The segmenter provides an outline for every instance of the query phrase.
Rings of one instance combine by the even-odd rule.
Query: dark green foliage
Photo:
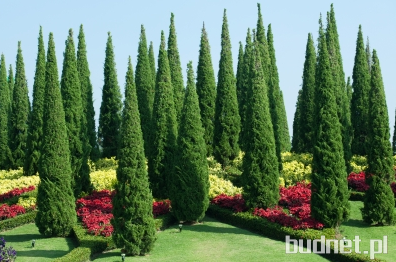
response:
[[[58,76],[57,63],[55,53],[55,47],[52,33],[50,33],[48,47],[45,80],[45,95],[43,117],[43,139],[39,164],[39,169],[40,183],[38,187],[37,204],[38,212],[35,221],[40,233],[46,236],[65,236],[69,235],[77,220],[75,208],[75,200],[71,186],[72,173],[70,162],[70,155],[67,131]]]
[[[369,37],[367,37],[366,50],[365,48],[366,53],[367,63],[368,65],[369,73],[371,73],[372,61],[371,52],[369,42]]]
[[[190,61],[187,67],[188,69],[187,74],[188,74],[186,91],[178,136],[177,148],[175,160],[175,169],[172,175],[171,182],[169,187],[170,199],[172,203],[172,214],[180,221],[200,221],[204,216],[209,204],[208,191],[209,193],[209,183],[208,168],[206,156],[206,149],[204,137],[204,130],[202,125],[198,100],[198,96],[196,92],[194,74],[192,67],[192,62]]]
[[[279,76],[276,61],[275,52],[272,29],[270,23],[268,26],[267,37],[268,49],[271,65],[270,63],[270,68],[268,92],[269,99],[270,111],[272,121],[275,140],[276,150],[276,154],[278,158],[279,170],[282,170],[282,165],[281,152],[290,151],[291,146],[287,123],[287,118],[283,100],[283,96],[281,96],[281,92],[279,84]]]
[[[204,130],[204,138],[206,145],[207,156],[211,156],[213,153],[213,140],[215,107],[216,95],[216,85],[214,72],[212,62],[208,37],[204,25],[202,30],[198,63],[197,72],[197,80],[196,87],[199,100],[199,104],[201,116],[202,123]]]
[[[0,169],[5,170],[9,169],[11,163],[12,155],[9,146],[9,132],[8,128],[10,113],[11,103],[10,101],[9,88],[7,80],[7,73],[4,55],[2,53],[0,64],[0,102],[1,100],[0,107]]]
[[[233,71],[233,66],[231,49],[231,45],[226,14],[226,9],[224,11],[221,39],[221,53],[219,66],[216,101],[215,108],[214,135],[214,156],[218,162],[225,166],[238,155],[239,150],[238,139],[239,141],[240,123],[240,117],[239,115],[235,77]]]
[[[279,199],[279,179],[278,160],[276,154],[275,142],[268,100],[267,89],[259,51],[259,43],[255,42],[252,54],[250,68],[250,86],[248,90],[247,119],[247,141],[245,155],[243,159],[243,167],[242,180],[244,184],[243,196],[248,207],[255,208],[265,208],[273,206],[277,204]]]
[[[145,155],[148,156],[151,145],[152,130],[151,126],[154,97],[154,92],[155,84],[152,80],[152,75],[148,53],[147,46],[145,30],[142,24],[141,28],[141,32],[138,50],[138,53],[136,69],[136,80],[135,78],[136,85],[138,104],[140,116],[141,126],[143,134],[144,143]]]
[[[155,87],[156,76],[155,57],[153,48],[153,44],[151,40],[148,53],[150,65],[151,70],[152,74],[152,80]]]
[[[10,131],[10,149],[12,153],[12,161],[11,168],[16,169],[19,167],[23,167],[25,159],[25,153],[27,146],[28,123],[30,111],[30,104],[28,94],[27,80],[25,75],[25,71],[24,64],[21,47],[21,43],[18,41],[18,50],[16,62],[16,71],[11,112]]]
[[[170,25],[169,29],[168,48],[168,57],[171,76],[172,81],[172,85],[174,92],[173,94],[175,107],[177,118],[178,123],[180,123],[181,116],[181,112],[183,105],[184,94],[185,92],[184,86],[181,66],[179,53],[177,45],[177,41],[175,25],[174,20],[174,15],[175,14],[171,13]]]
[[[102,157],[106,157],[109,158],[117,155],[117,151],[119,131],[121,120],[121,113],[122,105],[120,88],[118,84],[117,75],[115,65],[115,60],[112,42],[112,38],[109,31],[106,48],[106,56],[104,66],[104,85],[102,91],[102,101],[100,109],[98,137],[102,147]]]
[[[156,239],[156,232],[152,210],[152,195],[149,188],[149,184],[145,161],[144,145],[137,101],[136,89],[130,57],[129,56],[128,69],[126,75],[125,94],[125,98],[120,131],[120,139],[118,151],[119,164],[117,170],[117,185],[115,189],[117,193],[112,200],[114,217],[111,221],[114,228],[113,239],[116,245],[124,249],[126,254],[139,255],[143,255],[147,253],[151,250]]]
[[[72,29],[70,29],[67,40],[64,54],[63,67],[61,79],[61,91],[65,116],[70,153],[70,157],[72,172],[72,188],[74,192],[74,195],[77,199],[82,190],[81,175],[82,175],[81,170],[84,153],[83,148],[82,123],[87,124],[82,121],[83,114],[82,101],[81,86],[78,73],[75,52],[75,48]],[[89,177],[89,170],[87,175],[84,171],[84,175]]]
[[[351,117],[354,134],[352,144],[352,153],[358,155],[367,155],[367,143],[369,110],[368,112],[370,85],[370,77],[365,47],[364,48],[363,35],[360,25],[357,39],[355,59],[352,77],[353,82],[352,85],[353,92],[351,102]]]
[[[345,165],[340,123],[338,120],[335,92],[336,87],[333,81],[332,71],[329,59],[329,55],[325,38],[322,27],[320,27],[319,36],[319,56],[315,80],[316,84],[315,94],[316,106],[315,115],[316,127],[315,144],[313,152],[312,177],[312,184],[311,189],[312,193],[311,202],[311,211],[312,217],[325,224],[326,227],[338,228],[342,221],[346,220],[349,215],[349,204],[348,200],[349,194],[347,184],[347,174]]]
[[[241,83],[238,90],[239,104],[238,103],[241,121],[241,125],[240,138],[239,143],[242,149],[245,150],[245,145],[247,140],[246,133],[246,118],[247,96],[247,91],[249,88],[249,80],[250,64],[252,49],[252,38],[249,27],[247,33],[242,68]],[[254,37],[254,32],[253,35]]]
[[[333,78],[333,82],[335,86],[335,92],[337,107],[337,112],[339,120],[341,124],[341,131],[343,144],[344,156],[345,163],[347,170],[351,170],[350,163],[352,157],[351,148],[352,136],[353,136],[351,123],[350,108],[347,98],[345,78],[345,74],[343,70],[343,64],[341,54],[336,22],[334,8],[332,3],[331,5],[331,9],[327,16],[327,23],[326,38],[329,55],[330,64],[332,71]]]
[[[271,64],[269,52],[268,45],[265,32],[265,29],[261,12],[261,8],[259,3],[257,3],[258,11],[258,16],[256,37],[258,42],[259,42],[259,48],[261,56],[261,61],[263,65],[264,76],[266,81],[267,87],[268,88],[270,84],[269,82],[270,80]],[[269,99],[270,103],[272,102]]]
[[[167,183],[173,171],[173,159],[176,147],[177,131],[177,124],[175,107],[173,97],[173,91],[167,52],[165,45],[165,37],[163,31],[161,33],[161,42],[158,59],[158,68],[156,80],[156,87],[153,111],[153,147],[149,156],[148,167],[151,189],[155,198],[164,199],[168,197]]]
[[[292,144],[291,151],[296,153],[300,153],[303,152],[302,149],[302,137],[301,130],[302,128],[300,123],[301,123],[302,100],[302,94],[303,90],[301,88],[298,93],[298,95],[296,103],[296,108],[293,121],[293,129]]]
[[[348,103],[351,107],[351,102],[353,90],[352,89],[351,80],[349,76],[348,75],[346,87],[348,102]]]
[[[238,107],[240,116],[242,115],[241,112],[241,107],[242,109],[241,102],[243,100],[242,95],[242,79],[243,71],[242,73],[243,62],[244,52],[242,42],[239,42],[239,46],[238,61],[236,75],[236,81],[237,93]]]
[[[15,82],[14,75],[11,63],[9,66],[8,77],[8,85],[9,89],[10,101],[14,100],[12,99],[14,86]]]
[[[316,53],[312,36],[311,34],[308,34],[308,39],[307,41],[305,59],[303,73],[303,78],[301,98],[301,116],[298,125],[300,129],[300,139],[301,143],[300,148],[293,148],[295,152],[302,153],[312,153],[314,145],[315,121],[314,117],[315,105],[315,100],[314,96],[315,90],[315,83],[316,61]]]
[[[44,40],[43,39],[42,28],[40,27],[38,42],[38,52],[36,62],[36,68],[34,81],[33,88],[33,102],[29,130],[27,138],[27,143],[26,156],[23,170],[25,176],[35,175],[38,171],[38,163],[40,156],[42,142],[43,136],[43,116],[44,104],[45,82],[45,72],[46,68]]]
[[[81,86],[81,98],[83,111],[82,124],[83,148],[85,159],[87,155],[94,161],[98,160],[100,156],[99,146],[97,142],[97,136],[95,124],[95,112],[93,104],[93,88],[90,79],[90,72],[87,57],[87,53],[85,39],[85,35],[83,29],[83,25],[80,25],[79,35],[78,36],[77,59],[77,69]],[[85,164],[86,160],[83,160],[83,168],[85,168]],[[85,186],[83,186],[83,191],[87,192]]]

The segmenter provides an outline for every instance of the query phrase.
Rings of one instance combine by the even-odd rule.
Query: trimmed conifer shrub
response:
[[[55,236],[68,236],[77,221],[75,206],[75,200],[71,186],[72,174],[70,160],[70,154],[66,126],[65,116],[63,108],[61,92],[58,77],[57,63],[55,53],[55,46],[52,33],[50,33],[49,38],[46,67],[45,80],[45,95],[43,117],[44,121],[43,126],[43,143],[41,149],[41,156],[39,162],[39,169],[40,183],[38,187],[37,202],[37,206],[38,212],[35,221],[40,233],[48,237]]]
[[[38,51],[36,63],[36,68],[34,81],[33,88],[33,101],[32,108],[31,117],[27,139],[27,143],[26,156],[23,170],[25,176],[29,176],[34,175],[38,172],[38,163],[40,156],[42,142],[43,136],[43,116],[44,104],[45,82],[45,72],[46,68],[44,40],[43,41],[42,27],[40,27],[38,42]]]
[[[215,107],[216,97],[216,84],[214,72],[212,62],[208,37],[207,33],[204,25],[202,29],[201,38],[199,56],[198,62],[197,73],[196,91],[199,99],[199,104],[202,124],[204,129],[204,140],[205,140],[207,156],[211,156],[213,153],[213,146],[214,124]]]
[[[172,204],[172,214],[180,221],[200,221],[204,216],[209,204],[209,179],[207,162],[206,157],[206,149],[204,137],[204,130],[202,125],[198,101],[198,97],[195,86],[194,73],[192,67],[192,62],[190,61],[187,66],[188,70],[187,84],[179,131],[175,161],[175,169],[170,180],[169,191],[170,197]]]
[[[145,164],[144,145],[137,102],[136,90],[130,56],[126,75],[125,94],[124,106],[122,116],[122,121],[120,129],[120,139],[118,151],[118,160],[116,193],[112,201],[114,218],[110,221],[115,229],[112,235],[114,241],[117,246],[123,249],[126,254],[139,255],[143,255],[147,253],[151,250],[156,239],[156,232],[152,210],[152,195],[149,188],[149,183]]]

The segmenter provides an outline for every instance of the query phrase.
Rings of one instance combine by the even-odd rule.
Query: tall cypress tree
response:
[[[77,220],[75,208],[75,200],[71,186],[72,173],[71,169],[69,148],[66,125],[58,76],[57,63],[55,53],[55,46],[52,33],[50,33],[49,38],[45,76],[45,95],[43,117],[43,138],[39,163],[39,169],[40,183],[38,187],[37,204],[38,212],[36,216],[35,221],[40,233],[46,236],[65,236],[69,235]]]
[[[258,19],[256,29],[256,36],[257,40],[259,43],[259,48],[261,57],[261,61],[263,65],[264,76],[267,84],[267,88],[269,87],[271,64],[269,52],[267,39],[266,38],[265,29],[261,12],[261,7],[259,3],[257,3],[258,11]],[[271,99],[269,97],[269,103],[271,103]]]
[[[244,52],[242,43],[240,40],[239,44],[238,61],[237,65],[236,78],[237,97],[238,102],[238,106],[240,117],[241,115],[241,102],[242,96],[241,92],[242,88],[241,89],[242,83],[242,72],[243,62]]]
[[[12,99],[14,86],[15,81],[14,79],[14,75],[11,63],[9,66],[8,77],[8,85],[9,89],[10,101],[14,100]]]
[[[351,103],[351,116],[354,135],[352,143],[352,153],[358,155],[367,155],[367,139],[369,127],[368,124],[369,113],[368,106],[369,102],[370,80],[367,58],[363,40],[362,28],[359,25],[359,30],[357,38],[355,59],[352,77],[353,80],[352,85],[353,91]]]
[[[174,94],[173,93],[175,107],[177,118],[178,123],[180,124],[181,112],[183,105],[184,94],[185,92],[184,86],[181,66],[179,53],[177,45],[177,41],[175,25],[174,20],[174,15],[175,14],[171,13],[170,25],[169,29],[168,48],[168,57]]]
[[[150,43],[148,54],[150,65],[151,70],[152,74],[151,73],[153,81],[155,87],[156,75],[156,73],[155,58],[153,46],[153,42],[151,40]]]
[[[375,48],[373,52],[371,74],[369,100],[369,109],[368,152],[367,159],[368,167],[366,173],[366,181],[370,186],[365,195],[362,211],[363,220],[368,223],[373,223],[381,225],[385,223],[393,224],[395,220],[394,213],[395,200],[391,189],[389,185],[394,178],[392,151],[390,140],[389,119],[381,71],[379,60]]]
[[[186,91],[181,119],[181,123],[178,136],[177,148],[175,160],[175,170],[172,174],[170,189],[170,197],[172,204],[172,212],[179,221],[200,221],[204,216],[209,204],[208,191],[209,193],[209,183],[208,170],[206,156],[206,149],[204,137],[204,130],[202,125],[198,101],[198,97],[195,86],[194,74],[191,60],[188,64],[188,75]]]
[[[323,223],[328,227],[338,228],[342,221],[348,218],[349,214],[349,194],[347,186],[347,176],[345,163],[340,123],[338,119],[335,93],[336,87],[333,81],[332,69],[329,59],[329,54],[326,41],[322,27],[320,27],[319,36],[320,43],[318,52],[319,56],[315,80],[316,84],[315,94],[316,106],[315,114],[316,124],[315,146],[313,151],[312,182],[311,190],[312,194],[311,201],[311,213],[314,218]]]
[[[198,63],[197,72],[197,80],[196,87],[199,100],[199,104],[202,124],[204,129],[204,140],[205,140],[207,156],[211,156],[213,153],[213,146],[214,124],[215,107],[216,95],[216,84],[214,72],[212,62],[208,37],[207,33],[204,26],[203,26],[202,30]]]
[[[367,37],[366,50],[365,48],[366,53],[367,63],[368,65],[369,73],[371,73],[372,61],[371,52],[369,42],[369,37]]]
[[[331,4],[331,9],[327,17],[327,23],[326,38],[329,55],[330,65],[332,69],[333,81],[336,87],[335,91],[337,106],[337,112],[339,120],[341,124],[341,131],[343,143],[344,156],[345,164],[348,170],[350,170],[350,161],[352,156],[351,149],[352,135],[353,137],[352,131],[350,113],[350,108],[347,99],[345,78],[345,74],[343,68],[343,64],[341,54],[336,22],[334,8],[333,4]]]
[[[23,170],[25,176],[35,175],[38,171],[38,162],[40,157],[43,135],[43,116],[44,106],[45,80],[45,72],[46,68],[44,40],[43,41],[42,27],[40,27],[38,42],[38,52],[36,62],[36,68],[34,81],[33,88],[33,100],[31,118],[27,140],[26,156]]]
[[[147,253],[151,250],[156,239],[156,232],[152,210],[152,195],[149,188],[149,184],[145,162],[144,145],[139,115],[135,83],[133,75],[133,71],[130,56],[126,75],[125,94],[124,106],[122,116],[122,121],[120,129],[120,139],[118,151],[119,164],[117,170],[117,179],[116,194],[112,200],[114,217],[111,221],[114,231],[112,236],[114,241],[118,247],[124,248],[127,254],[138,255],[143,255]]]
[[[271,64],[270,63],[269,85],[268,89],[270,101],[270,112],[272,121],[276,147],[276,153],[278,158],[279,166],[279,170],[282,170],[282,165],[281,152],[290,151],[290,138],[288,132],[287,119],[286,112],[284,107],[283,96],[281,96],[281,92],[279,84],[279,76],[276,61],[275,51],[271,24],[268,24],[267,39],[269,55]]]
[[[293,129],[292,144],[291,151],[297,153],[299,153],[304,152],[302,148],[303,148],[303,138],[301,122],[302,106],[303,101],[302,97],[302,93],[303,91],[301,88],[298,92],[298,95],[296,103],[296,108],[293,121]]]
[[[239,114],[236,90],[236,83],[233,71],[233,66],[231,48],[231,43],[229,34],[226,10],[224,11],[221,40],[221,53],[219,66],[215,111],[214,134],[214,155],[218,162],[225,166],[239,154],[239,146],[238,144],[240,128],[240,118]]]
[[[255,42],[252,54],[250,68],[250,86],[248,92],[247,117],[248,138],[245,155],[243,161],[243,168],[242,179],[244,183],[244,187],[243,196],[246,201],[247,206],[265,208],[273,206],[277,204],[279,199],[279,177],[278,162],[276,154],[275,141],[271,119],[266,84],[259,51],[259,43]]]
[[[117,75],[115,65],[115,60],[112,42],[112,38],[110,32],[108,32],[108,37],[106,47],[106,54],[104,66],[104,83],[102,97],[102,101],[100,109],[99,124],[99,130],[98,135],[103,149],[102,153],[102,157],[109,157],[117,155],[118,138],[121,119],[121,113],[122,105],[120,88],[118,84]]]
[[[0,102],[1,100],[0,107],[0,141],[0,170],[8,170],[11,164],[12,156],[9,146],[9,123],[11,103],[10,99],[8,82],[7,81],[7,73],[5,59],[4,55],[2,53],[0,63]]]
[[[161,42],[158,59],[158,68],[156,80],[156,87],[153,111],[153,147],[149,156],[148,167],[151,189],[155,198],[163,199],[168,198],[168,181],[173,171],[173,160],[176,147],[177,131],[177,123],[176,112],[173,97],[173,91],[167,52],[165,44],[165,37],[163,31],[161,33]]]
[[[12,153],[13,159],[12,163],[11,168],[15,169],[19,167],[23,167],[25,159],[25,155],[28,130],[28,123],[30,111],[30,107],[28,93],[27,80],[25,75],[25,71],[24,64],[21,47],[21,43],[18,41],[18,50],[16,62],[16,70],[14,90],[12,104],[11,120],[10,133],[10,149]]]
[[[152,132],[151,123],[152,113],[153,109],[154,95],[154,89],[155,87],[152,79],[149,57],[148,55],[146,38],[144,26],[141,24],[141,32],[138,50],[138,53],[136,69],[136,79],[135,79],[137,94],[138,104],[143,135],[144,143],[145,155],[148,156],[151,145],[151,130]]]
[[[301,130],[299,134],[300,136],[301,144],[300,151],[295,151],[301,153],[312,153],[314,144],[315,121],[314,117],[315,105],[315,100],[314,96],[315,90],[315,83],[316,61],[316,53],[312,36],[309,32],[306,48],[305,58],[302,81],[301,106],[301,116],[299,121],[299,126]]]
[[[250,69],[250,65],[253,45],[252,44],[252,38],[249,27],[247,33],[244,54],[242,68],[242,76],[239,95],[240,98],[239,109],[241,121],[241,125],[240,138],[239,143],[243,151],[247,150],[245,147],[247,139],[246,134],[246,121],[247,115],[246,117],[247,99],[247,92],[249,88],[249,82],[250,74],[249,76]]]
[[[351,102],[353,91],[352,86],[350,81],[351,81],[349,76],[348,75],[346,87],[347,93],[348,102],[351,107]]]
[[[70,29],[67,40],[64,54],[63,67],[61,81],[61,92],[63,100],[63,105],[65,116],[67,130],[67,134],[69,141],[70,157],[72,172],[72,188],[74,191],[74,196],[77,198],[80,194],[82,190],[82,175],[89,176],[89,173],[81,173],[82,163],[84,158],[82,129],[81,124],[86,122],[82,120],[83,114],[81,86],[78,73],[75,52],[75,48],[72,29]]]
[[[87,155],[94,161],[98,160],[100,156],[99,146],[97,142],[97,137],[95,119],[95,112],[93,104],[93,88],[90,79],[90,72],[88,63],[86,46],[83,25],[80,25],[79,33],[78,37],[77,58],[77,69],[81,86],[81,96],[83,112],[82,121],[83,147],[84,157],[87,157]],[[83,160],[83,165],[85,165],[86,160]],[[87,189],[83,187],[83,192]]]

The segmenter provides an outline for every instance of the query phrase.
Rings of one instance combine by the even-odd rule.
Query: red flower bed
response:
[[[290,186],[286,188],[284,187],[280,187],[280,197],[279,204],[284,206],[291,207],[298,207],[303,205],[304,204],[310,204],[311,194],[311,183],[299,182],[294,186]]]
[[[106,237],[111,236],[114,229],[110,222],[113,217],[112,210],[112,200],[115,194],[115,191],[103,190],[101,191],[95,191],[90,195],[77,200],[76,203],[77,214],[83,223],[88,232],[95,235],[101,235]],[[153,202],[153,213],[154,217],[164,214],[168,213],[170,210],[170,200],[166,200],[159,202]]]
[[[231,209],[235,212],[242,212],[247,210],[247,207],[245,206],[245,202],[240,193],[234,196],[229,196],[223,193],[212,199],[211,203],[214,204],[218,205],[222,207]]]
[[[350,174],[347,179],[348,181],[348,185],[350,188],[360,192],[364,192],[368,190],[369,186],[365,181],[365,173],[366,172],[362,171],[361,172],[357,174],[353,172],[351,173]]]
[[[13,197],[21,195],[21,194],[35,190],[35,186],[31,185],[32,186],[21,188],[16,188],[10,191],[3,194],[0,194],[0,202],[2,202]]]
[[[0,207],[0,220],[4,220],[7,219],[12,218],[20,214],[24,214],[26,211],[24,207],[19,205],[12,205],[10,206],[6,204],[2,204]]]

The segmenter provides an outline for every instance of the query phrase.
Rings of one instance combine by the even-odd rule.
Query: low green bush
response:
[[[82,262],[89,261],[91,254],[91,249],[88,247],[79,247],[75,248],[70,252],[64,256],[61,257],[54,260],[52,261],[55,262],[71,262],[69,261],[78,262]]]
[[[284,227],[278,224],[270,222],[263,218],[255,216],[249,212],[233,213],[231,210],[222,208],[211,204],[208,209],[206,214],[224,223],[227,223],[237,227],[243,228],[276,240],[286,241],[285,240],[286,235],[289,235],[291,239],[320,239],[323,234],[328,239],[335,239],[335,233],[334,229],[328,228],[321,230],[308,229],[306,230],[294,230],[289,227]],[[383,260],[376,259],[372,260],[367,256],[353,252],[348,254],[326,254],[325,257],[331,259],[331,261],[348,262],[358,262],[356,261],[365,262],[374,261],[378,262]],[[334,246],[331,244],[331,251],[334,252]]]
[[[0,221],[0,232],[6,231],[22,225],[34,222],[36,217],[37,211],[33,210],[31,211],[29,211],[24,214],[16,216],[16,217]]]
[[[157,230],[158,231],[162,230],[177,222],[176,218],[170,213],[156,217],[154,221],[155,221],[155,226]]]

